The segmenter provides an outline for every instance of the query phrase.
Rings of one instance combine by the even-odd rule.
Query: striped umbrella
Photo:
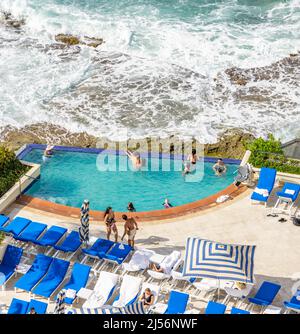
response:
[[[144,307],[142,302],[138,302],[121,308],[110,307],[100,308],[91,309],[87,308],[73,309],[68,313],[71,314],[145,314],[147,313]]]
[[[55,307],[54,314],[65,314],[65,298],[66,296],[65,291],[63,288],[58,294],[56,299],[56,303]]]
[[[198,238],[188,238],[187,240],[185,260],[183,271],[183,276],[195,277],[210,278],[220,280],[240,281],[246,283],[254,283],[254,255],[256,246],[238,245],[225,244]]]
[[[87,200],[85,200],[82,205],[81,208],[81,226],[79,229],[80,241],[84,243],[87,243],[89,240],[89,201]]]

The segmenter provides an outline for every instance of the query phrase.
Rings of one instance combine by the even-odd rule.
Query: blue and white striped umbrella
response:
[[[223,280],[240,281],[246,283],[254,283],[254,255],[256,246],[238,245],[224,244],[208,240],[196,238],[188,238],[187,240],[185,262],[183,272],[183,276],[209,278]]]
[[[75,309],[75,308],[70,311],[69,314],[103,314],[101,315],[110,314],[145,314],[147,313],[143,306],[143,302],[139,302],[128,306],[120,308],[116,308],[112,307],[108,308],[97,308],[93,309],[85,308]]]

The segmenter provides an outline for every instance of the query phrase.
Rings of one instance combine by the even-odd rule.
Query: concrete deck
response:
[[[279,217],[266,217],[271,210],[259,204],[251,204],[250,198],[251,190],[249,189],[238,197],[218,207],[199,213],[175,219],[158,222],[151,222],[141,223],[136,239],[136,245],[155,250],[160,253],[166,254],[176,249],[184,253],[186,238],[192,236],[200,237],[226,243],[245,244],[252,244],[257,245],[254,271],[257,282],[256,287],[251,294],[252,296],[262,280],[268,280],[281,284],[282,288],[273,304],[282,307],[283,301],[291,298],[293,285],[300,280],[300,228],[293,225],[288,216],[279,214]],[[55,224],[65,226],[70,229],[76,229],[80,226],[78,220],[40,211],[32,208],[15,204],[8,209],[6,213],[12,218],[18,215],[49,224]],[[90,224],[91,235],[98,237],[105,235],[105,227],[103,222],[94,222]],[[0,302],[9,305],[12,298],[15,294],[12,288],[14,281],[7,288],[7,292],[0,292]],[[25,293],[18,293],[16,297],[28,300],[29,296]],[[280,217],[287,217],[287,222],[282,223],[278,222]],[[119,223],[119,234],[123,234],[123,225]],[[195,302],[199,309],[203,308],[205,304]],[[274,198],[270,199],[270,205],[274,203]]]

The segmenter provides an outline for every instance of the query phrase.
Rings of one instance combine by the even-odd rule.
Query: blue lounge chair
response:
[[[48,306],[49,305],[45,303],[40,301],[34,300],[33,299],[29,302],[24,301],[19,299],[13,298],[8,311],[8,314],[27,314],[30,312],[31,308],[34,308],[37,314],[45,314]]]
[[[57,289],[64,279],[70,264],[70,262],[59,259],[53,258],[53,259],[46,274],[36,287],[32,290],[33,293],[37,295],[42,296],[46,298],[50,298],[55,291]]]
[[[8,314],[25,314],[27,313],[28,305],[29,303],[25,301],[15,298],[13,298],[9,308],[8,310]]]
[[[245,310],[234,307],[232,307],[231,312],[231,314],[250,314],[250,312]]]
[[[226,305],[224,305],[224,304],[211,301],[209,301],[206,308],[205,313],[206,314],[224,314],[226,310]]]
[[[15,237],[19,235],[31,222],[31,220],[24,218],[20,217],[16,217],[6,226],[5,227],[1,227],[0,230],[1,231],[8,234],[12,234]]]
[[[261,168],[260,174],[257,186],[251,197],[251,199],[257,201],[267,203],[267,202],[275,184],[277,171],[274,169],[267,168],[263,167],[264,168]],[[257,192],[256,190],[266,191],[266,194],[262,194]]]
[[[82,252],[86,254],[88,256],[94,258],[98,258],[100,254],[102,255],[108,252],[114,243],[112,241],[100,238],[96,240],[96,241],[90,248],[86,249],[82,249]]]
[[[6,216],[1,214],[0,217],[0,228],[4,226],[9,220],[9,217]]]
[[[290,310],[295,312],[300,313],[300,290],[298,290],[296,294],[292,297],[290,301],[285,301],[284,304],[285,308],[290,311]]]
[[[40,246],[47,247],[52,247],[57,244],[67,231],[67,230],[68,229],[57,226],[51,226],[46,232],[40,239],[35,241],[34,243]]]
[[[20,248],[10,245],[8,245],[5,251],[5,253],[1,262],[0,267],[0,272],[5,275],[5,279],[3,283],[2,287],[3,289],[10,278],[11,278],[15,271],[16,267],[19,263],[23,254],[23,250]]]
[[[37,240],[45,230],[48,227],[46,226],[48,225],[35,222],[31,222],[19,235],[14,237],[17,240],[27,242],[33,242]]]
[[[31,299],[29,305],[28,304],[27,315],[30,312],[31,308],[34,308],[37,314],[45,314],[48,306],[48,304],[37,300]]]
[[[106,253],[102,252],[99,253],[99,258],[116,264],[119,265],[123,263],[132,250],[132,247],[128,245],[126,245],[119,243],[115,243],[111,249],[107,252]]]
[[[273,301],[279,291],[281,287],[280,285],[271,282],[265,281],[264,281],[260,287],[256,294],[253,298],[247,298],[250,303],[262,306],[262,308],[269,306]]]
[[[89,275],[91,268],[90,266],[85,265],[77,263],[75,263],[73,267],[70,279],[67,284],[62,288],[66,290],[71,289],[76,291],[76,294],[80,289],[85,287],[88,281]],[[76,297],[72,298],[65,298],[65,303],[68,304],[72,304],[74,301]]]
[[[186,310],[187,304],[189,299],[189,295],[184,293],[179,292],[174,290],[173,289],[170,293],[168,304],[167,308],[164,314],[184,314]]]
[[[42,254],[38,254],[35,258],[28,272],[15,283],[15,289],[20,289],[26,291],[31,291],[37,284],[46,274],[51,263],[53,259],[53,258],[46,256]]]
[[[62,245],[55,245],[54,247],[57,251],[54,256],[56,256],[60,251],[66,253],[72,253],[68,259],[69,260],[71,259],[74,254],[80,247],[82,243],[81,244],[79,233],[78,231],[72,231],[61,244]]]
[[[292,210],[300,192],[300,186],[299,184],[289,183],[285,183],[282,190],[278,192],[277,193],[278,199],[272,211],[279,210],[279,205],[286,203],[287,208],[283,209],[280,209],[280,211],[287,212],[291,215],[292,214]]]

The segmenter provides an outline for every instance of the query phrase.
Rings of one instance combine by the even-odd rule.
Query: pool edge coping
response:
[[[242,185],[238,187],[232,183],[224,189],[214,194],[202,199],[189,203],[166,209],[134,212],[115,212],[117,220],[122,220],[122,215],[125,214],[129,215],[140,221],[155,221],[169,219],[201,211],[218,206],[223,203],[216,203],[217,198],[221,196],[227,195],[232,198],[236,198],[240,194],[246,191],[247,187]],[[80,208],[55,203],[35,197],[27,195],[23,192],[17,200],[17,203],[36,209],[51,213],[58,214],[68,217],[79,218],[80,216]],[[61,146],[54,146],[54,149],[59,151],[76,152],[97,154],[102,153],[104,149]],[[47,145],[41,144],[28,144],[18,151],[17,155],[18,159],[23,160],[24,156],[34,149],[45,149]],[[151,152],[151,157],[178,159],[182,159],[182,155],[175,154],[155,153]],[[102,221],[104,212],[96,210],[90,210],[90,216],[91,220]],[[226,164],[240,164],[241,160],[233,159],[223,159]],[[204,162],[214,162],[219,158],[209,157],[204,157]],[[125,152],[110,150],[105,150],[107,153],[119,155]]]

